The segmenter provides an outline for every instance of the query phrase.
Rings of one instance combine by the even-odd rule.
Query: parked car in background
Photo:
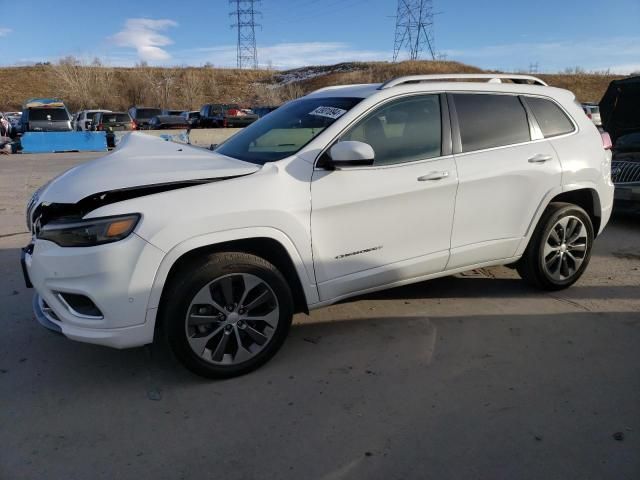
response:
[[[63,102],[57,99],[39,98],[35,98],[27,101],[23,107],[20,125],[21,133],[32,132],[72,131],[72,118]]]
[[[238,104],[206,104],[201,107],[200,114],[200,127],[205,128],[245,127],[256,121],[259,117],[249,109],[242,109]]]
[[[260,106],[258,107],[252,107],[252,111],[260,118],[277,109],[279,107],[273,106]]]
[[[0,112],[0,137],[11,137],[12,133],[12,126],[9,120],[4,113]]]
[[[107,147],[115,147],[115,140],[116,132],[124,132],[133,130],[133,122],[128,112],[98,112],[94,118],[94,122],[92,126],[92,130],[97,131],[106,131]]]
[[[187,119],[180,115],[159,115],[152,118],[149,123],[148,128],[153,130],[172,129],[182,129],[189,128],[190,125]]]
[[[110,110],[100,110],[85,110],[77,112],[74,117],[74,124],[73,126],[76,131],[90,131],[96,115],[101,112],[110,112]]]
[[[602,124],[599,107],[596,103],[583,103],[582,106],[583,110],[587,116],[587,117],[591,119],[596,126],[600,127]]]
[[[183,116],[188,122],[192,129],[193,128],[199,128],[200,126],[200,112],[198,111],[183,111],[185,112],[181,112],[181,116]]]
[[[128,112],[131,117],[133,121],[133,126],[135,130],[143,130],[148,128],[149,122],[152,118],[158,115],[162,115],[162,110],[158,108],[139,107],[136,106],[129,108]]]
[[[5,115],[9,121],[11,125],[11,134],[15,137],[20,131],[20,124],[22,112],[5,112]]]
[[[72,339],[121,348],[138,346],[166,340],[179,360],[194,372],[209,377],[229,377],[247,373],[268,361],[285,342],[294,313],[325,307],[349,297],[488,266],[513,264],[522,278],[537,289],[555,291],[571,287],[586,271],[595,241],[610,219],[613,197],[608,145],[569,91],[547,86],[543,80],[523,75],[473,74],[469,75],[419,75],[397,78],[383,84],[345,85],[320,90],[293,101],[228,139],[213,152],[133,132],[112,155],[81,164],[35,192],[27,208],[27,222],[32,235],[22,257],[25,280],[35,288],[34,314],[41,324]]]
[[[610,134],[614,146],[611,173],[615,188],[616,209],[636,212],[640,213],[640,75],[612,81],[599,104],[600,111],[604,130]]]

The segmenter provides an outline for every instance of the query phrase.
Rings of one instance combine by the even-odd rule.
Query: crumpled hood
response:
[[[163,185],[182,182],[224,178],[250,174],[259,170],[260,166],[227,157],[208,150],[167,141],[144,133],[134,132],[123,138],[116,150],[105,156],[79,165],[65,172],[50,182],[39,194],[39,202],[72,204],[97,193],[155,185]]]

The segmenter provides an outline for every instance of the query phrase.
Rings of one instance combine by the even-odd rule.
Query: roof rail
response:
[[[535,85],[547,86],[547,83],[536,77],[528,75],[510,74],[492,74],[444,74],[422,75],[415,75],[399,77],[388,81],[382,84],[379,88],[380,90],[390,88],[404,84],[443,80],[486,80],[493,83],[502,83],[501,79],[507,79],[517,83],[526,83],[531,82]]]

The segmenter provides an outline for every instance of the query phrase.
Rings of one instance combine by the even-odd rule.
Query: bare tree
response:
[[[182,96],[183,102],[186,108],[191,109],[195,109],[199,108],[203,100],[203,85],[202,76],[198,75],[197,71],[191,68],[185,68],[179,82],[180,86],[179,92],[180,90]]]

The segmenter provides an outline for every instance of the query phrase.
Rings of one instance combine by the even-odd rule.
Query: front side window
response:
[[[463,152],[473,151],[531,141],[529,125],[525,110],[517,96],[509,95],[479,94],[465,94],[453,94],[459,125]]]
[[[441,155],[441,116],[439,94],[407,98],[395,101],[376,110],[341,137],[339,141],[359,141],[371,145],[375,153],[374,165],[383,165],[401,163],[437,157]]]
[[[262,165],[268,162],[280,160],[296,153],[309,142],[362,100],[361,98],[331,97],[327,98],[303,98],[284,105],[269,115],[253,123],[232,137],[216,149],[217,153],[248,162]]]
[[[573,124],[562,110],[552,101],[537,97],[526,97],[526,101],[534,116],[545,138],[556,136],[572,132],[574,128]]]

